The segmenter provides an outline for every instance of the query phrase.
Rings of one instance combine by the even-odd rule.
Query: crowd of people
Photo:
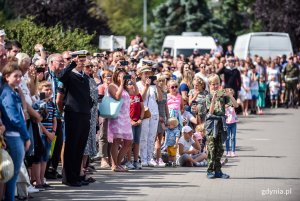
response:
[[[299,103],[300,56],[282,55],[275,58],[264,59],[256,54],[253,58],[240,59],[234,56],[231,45],[225,53],[220,47],[202,56],[196,48],[191,56],[184,55],[170,56],[170,52],[164,51],[162,55],[150,53],[144,41],[138,35],[128,48],[91,54],[86,51],[67,50],[61,53],[48,53],[41,43],[34,46],[35,54],[31,57],[22,51],[22,45],[16,40],[5,40],[5,31],[0,29],[0,56],[1,88],[0,93],[1,133],[5,140],[3,144],[12,158],[14,166],[14,175],[8,182],[0,184],[0,198],[7,200],[14,200],[16,195],[21,199],[26,200],[29,193],[53,188],[45,179],[62,179],[62,183],[69,186],[79,187],[94,182],[94,178],[86,176],[96,168],[90,162],[100,160],[100,169],[110,169],[115,172],[124,172],[145,167],[187,166],[207,167],[207,178],[230,178],[220,170],[228,157],[236,157],[237,112],[245,116],[258,114],[262,115],[264,108],[291,107],[297,108]],[[106,96],[117,102],[121,102],[120,110],[116,118],[103,117],[97,107]],[[226,143],[225,160],[221,160]],[[62,167],[62,172],[57,171],[60,162]]]

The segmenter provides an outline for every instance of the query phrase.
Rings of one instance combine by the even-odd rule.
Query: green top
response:
[[[213,114],[219,116],[224,116],[225,114],[225,104],[229,104],[228,105],[232,106],[232,103],[229,97],[227,96],[223,96],[221,97],[217,97],[216,100],[214,108],[214,110]],[[208,94],[206,97],[206,105],[209,113],[209,110],[211,103],[213,95],[212,94]]]

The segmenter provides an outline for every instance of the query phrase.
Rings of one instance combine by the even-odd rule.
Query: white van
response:
[[[265,59],[269,57],[273,58],[277,56],[280,56],[284,54],[288,56],[292,54],[293,52],[291,41],[289,36],[287,33],[267,32],[259,32],[255,33],[250,33],[238,36],[234,46],[234,55],[241,59],[245,59],[248,55],[252,58],[256,55],[262,56]]]
[[[164,40],[161,52],[162,54],[166,49],[170,54],[172,56],[176,56],[182,54],[188,57],[189,56],[193,54],[194,49],[197,49],[200,54],[210,53],[211,50],[216,48],[216,44],[214,40],[211,36],[191,36],[187,34],[185,35],[174,35],[166,36]]]

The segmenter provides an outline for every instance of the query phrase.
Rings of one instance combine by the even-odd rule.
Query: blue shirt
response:
[[[176,140],[177,136],[179,139],[180,135],[180,132],[178,128],[177,127],[173,129],[167,128],[166,133],[166,141],[165,145],[168,146],[174,146],[176,144]]]

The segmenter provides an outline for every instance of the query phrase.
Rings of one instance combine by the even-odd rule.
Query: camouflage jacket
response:
[[[300,78],[300,72],[298,67],[294,64],[287,64],[283,71],[282,75],[282,79],[286,82],[292,81],[296,81],[299,82]]]

